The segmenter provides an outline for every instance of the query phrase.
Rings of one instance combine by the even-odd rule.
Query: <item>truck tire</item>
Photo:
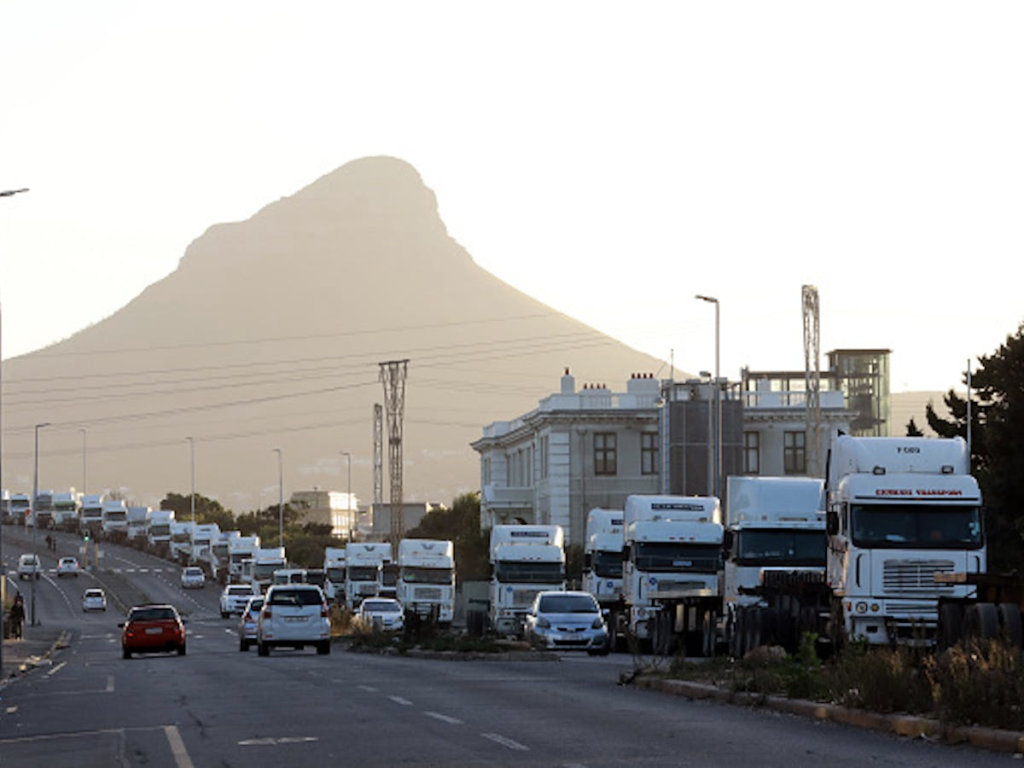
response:
[[[995,604],[990,603],[979,603],[969,607],[965,616],[965,638],[975,640],[990,640],[996,638],[999,632],[999,619]]]
[[[939,608],[938,651],[949,650],[963,639],[963,629],[964,613],[960,605],[953,603],[945,603]]]
[[[257,641],[258,656],[269,656],[269,647],[266,643],[262,641]]]
[[[748,653],[762,645],[762,625],[763,619],[761,609],[756,607],[752,607],[747,611],[746,623],[745,640],[744,644]]]
[[[1024,638],[1024,628],[1022,628],[1022,619],[1021,610],[1016,603],[1001,603],[997,607],[1001,636],[1015,649],[1021,649]]]

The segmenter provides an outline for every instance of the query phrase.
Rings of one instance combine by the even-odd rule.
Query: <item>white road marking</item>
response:
[[[115,689],[115,683],[114,678],[111,674],[107,679],[107,685],[104,692],[107,693],[113,693]]]
[[[516,751],[529,751],[529,747],[499,734],[491,733],[482,733],[481,736],[507,748]]]
[[[412,706],[412,702],[408,700],[398,696],[389,696],[389,699],[401,705],[406,706]]]
[[[18,707],[16,704],[15,706],[11,706],[6,709],[6,713],[8,714],[12,714],[18,711]]]
[[[269,737],[245,740],[237,742],[239,746],[274,746],[282,744],[305,743],[318,741],[318,737],[306,736],[301,737],[283,737],[279,738]]]
[[[428,711],[423,713],[429,717],[436,719],[449,724],[456,725],[464,724],[464,722],[456,718],[435,712]]]
[[[195,768],[188,754],[180,734],[176,726],[164,726],[164,731],[168,740],[176,765],[180,768]]]
[[[374,693],[378,692],[378,689],[374,687],[365,685],[359,685],[358,688],[366,692]]]
[[[62,662],[54,667],[49,671],[47,673],[48,676],[52,676],[62,669],[67,663],[66,661]]]

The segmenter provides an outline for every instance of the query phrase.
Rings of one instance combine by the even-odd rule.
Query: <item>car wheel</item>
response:
[[[185,656],[186,654],[186,646],[184,643],[177,647],[177,654],[180,656]]]
[[[123,653],[123,658],[126,659],[130,659],[132,654],[131,651],[126,648],[123,647],[122,651]]]
[[[224,619],[229,618],[229,614],[227,612],[221,611],[221,618]]]
[[[331,650],[330,641],[325,641],[317,644],[316,650],[318,655],[329,655]]]
[[[239,644],[239,652],[247,652],[249,645],[246,640],[242,639]]]
[[[269,647],[266,643],[262,641],[257,641],[258,655],[261,656],[269,656]]]

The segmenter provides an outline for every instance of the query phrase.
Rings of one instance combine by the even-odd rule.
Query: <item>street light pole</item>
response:
[[[707,395],[707,468],[706,495],[711,496],[713,491],[714,481],[714,465],[713,434],[712,395],[713,387],[712,374],[707,371],[701,371],[700,376],[705,379],[708,386]]]
[[[86,438],[87,433],[85,428],[80,428],[79,430],[82,435],[82,475],[83,477],[81,493],[85,496],[87,485],[86,486],[87,479],[87,461]]]
[[[284,546],[283,541],[283,489],[282,450],[278,447],[271,450],[277,453],[278,457],[279,479],[279,546]]]
[[[194,541],[195,529],[195,474],[194,451],[194,441],[193,437],[185,437],[190,446],[190,476],[191,480],[190,491],[190,504],[191,514],[192,536]],[[192,551],[190,547],[189,563],[192,563]]]
[[[347,500],[346,502],[349,532],[348,540],[351,541],[353,537],[353,514],[352,507],[351,484],[351,453],[342,451],[341,455],[345,456],[347,460]]]
[[[719,313],[720,305],[717,298],[697,294],[696,299],[715,304],[715,405],[716,413],[715,436],[716,447],[715,458],[715,496],[721,498],[720,489],[722,465],[722,439],[720,361],[720,317]]]
[[[37,503],[38,487],[38,450],[39,430],[51,424],[47,422],[34,425],[34,463],[32,509],[32,520],[33,524],[32,543],[33,552],[36,562],[36,568],[30,583],[31,589],[30,601],[31,615],[31,626],[37,626],[36,609],[36,590],[35,585],[40,577],[38,566],[40,561],[38,556],[37,543],[38,515]]]

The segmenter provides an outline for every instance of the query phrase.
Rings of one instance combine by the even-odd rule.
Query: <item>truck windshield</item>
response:
[[[885,504],[851,505],[853,543],[861,547],[884,548],[945,549],[957,550],[982,548],[983,544],[980,510],[976,507],[927,505]]]
[[[768,530],[745,530],[738,532],[734,559],[738,565],[762,565],[825,566],[827,553],[827,538],[823,530],[806,531]]]
[[[500,582],[523,583],[539,583],[546,584],[561,583],[564,579],[564,567],[562,563],[556,562],[531,562],[503,561],[495,564],[495,578]]]
[[[352,566],[348,568],[348,580],[353,581],[377,581],[379,569],[374,566]]]
[[[452,580],[452,570],[448,568],[436,568],[424,567],[404,566],[401,572],[403,581],[410,583],[445,584],[451,584]]]
[[[622,555],[621,551],[598,551],[593,554],[592,564],[594,573],[599,577],[616,579],[622,577]]]
[[[681,572],[716,573],[721,567],[721,545],[709,544],[662,543],[650,543],[642,542],[635,544],[634,559],[635,566],[638,570],[650,572]]]
[[[254,578],[261,581],[266,581],[271,580],[275,571],[280,569],[284,564],[280,561],[268,563],[254,563],[252,573]]]
[[[108,521],[125,521],[127,518],[126,512],[118,510],[113,511],[108,511],[104,513],[104,515]]]
[[[334,584],[342,584],[346,581],[345,568],[327,568],[327,579]]]
[[[157,536],[165,536],[170,534],[170,528],[169,524],[156,524],[149,526],[149,531],[152,535]]]

